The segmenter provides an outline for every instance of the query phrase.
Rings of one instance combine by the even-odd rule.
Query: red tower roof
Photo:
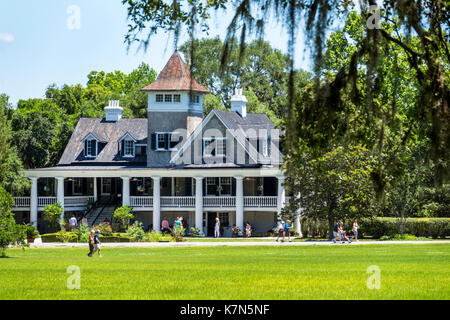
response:
[[[154,82],[142,89],[142,91],[191,91],[203,93],[209,93],[209,91],[204,88],[193,79],[189,70],[178,52],[179,51],[175,51],[161,72],[158,77]]]

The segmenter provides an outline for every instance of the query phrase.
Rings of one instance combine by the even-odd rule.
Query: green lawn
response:
[[[402,245],[338,246],[267,247],[183,247],[161,248],[103,248],[103,259],[86,257],[86,249],[72,248],[43,249],[39,248],[25,249],[11,249],[7,251],[10,258],[0,259],[0,299],[450,299],[450,244],[403,244]],[[65,271],[70,264],[81,267],[81,290],[68,290],[65,283],[70,275]],[[381,270],[381,290],[369,290],[366,285],[368,275],[366,271],[369,265],[377,265]]]

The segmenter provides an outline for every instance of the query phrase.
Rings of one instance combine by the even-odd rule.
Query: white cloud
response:
[[[11,33],[0,33],[0,42],[9,43],[15,42],[14,41],[15,39],[13,34]]]

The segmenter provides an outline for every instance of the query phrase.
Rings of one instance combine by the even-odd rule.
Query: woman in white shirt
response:
[[[354,238],[357,242],[358,236],[358,230],[359,228],[358,221],[356,218],[353,223],[352,230],[352,231],[354,235]]]

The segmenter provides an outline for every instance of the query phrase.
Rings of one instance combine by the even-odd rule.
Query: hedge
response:
[[[57,233],[51,233],[49,234],[45,234],[41,235],[42,242],[45,243],[62,242],[58,239],[57,238]],[[68,242],[74,243],[78,242],[77,237],[73,239]],[[75,233],[72,234],[76,235]]]
[[[450,218],[405,218],[404,233],[415,235],[417,237],[445,238],[450,236]],[[399,220],[395,218],[386,218],[381,217],[371,219],[365,218],[359,220],[359,237],[362,238],[363,236],[368,237],[379,238],[383,236],[390,236],[400,233]],[[316,237],[327,238],[329,230],[328,222],[325,220],[302,219],[302,232],[304,237]],[[352,224],[353,221],[344,221],[344,230],[351,234]]]
[[[135,242],[136,240],[135,238],[124,236],[100,236],[100,241],[105,243],[112,242]],[[45,234],[41,235],[42,241],[43,243],[47,243],[62,242],[55,236],[58,234],[54,233],[49,233],[51,234]],[[80,242],[76,239],[75,239],[68,242],[75,243]]]
[[[132,237],[122,236],[100,236],[100,241],[103,242],[108,243],[115,242],[136,242],[136,239]]]

